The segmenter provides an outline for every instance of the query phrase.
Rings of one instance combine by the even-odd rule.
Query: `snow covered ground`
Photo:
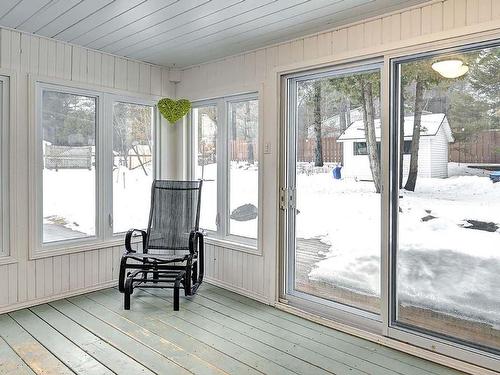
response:
[[[52,224],[46,228],[51,232],[49,237],[54,240],[96,235],[95,220],[95,170],[79,169],[61,169],[57,171],[44,169],[43,174],[44,187],[43,208],[44,224]],[[119,167],[113,171],[113,224],[115,233],[123,232],[131,228],[146,228],[150,204],[150,192],[152,180],[151,165],[146,166],[147,176],[141,168],[130,170],[124,167]],[[57,226],[61,228],[58,239]],[[68,231],[70,228],[73,232]]]
[[[403,192],[400,201],[400,215],[399,246],[397,271],[399,303],[439,311],[456,317],[493,324],[496,328],[500,329],[500,294],[493,292],[498,290],[498,276],[500,272],[500,230],[493,232],[466,228],[471,225],[464,220],[475,220],[500,224],[500,184],[493,184],[487,177],[484,171],[467,169],[462,166],[450,165],[450,179],[418,179],[416,192]],[[309,278],[345,288],[357,293],[374,296],[380,296],[380,196],[374,192],[372,182],[356,182],[352,180],[333,180],[330,174],[298,175],[297,197],[298,201],[297,236],[303,238],[316,237],[331,247],[327,255],[310,273]]]
[[[45,240],[52,240],[74,238],[95,235],[95,171],[84,169],[61,169],[57,171],[44,169],[43,173],[44,189],[44,202],[43,215],[47,233]],[[150,204],[150,192],[152,180],[151,165],[146,165],[147,177],[141,167],[129,171],[124,165],[119,167],[113,171],[113,227],[115,233],[123,232],[131,228],[143,228],[147,226]],[[258,164],[251,165],[247,163],[236,162],[231,164],[231,188],[230,211],[247,203],[258,206]],[[204,183],[202,194],[203,201],[200,222],[201,227],[215,230],[215,219],[217,211],[217,205],[216,164],[210,164],[205,167]],[[257,218],[251,220],[243,221],[230,220],[230,230],[232,234],[253,238],[257,237]]]
[[[252,204],[258,207],[258,163],[252,164],[244,162],[231,162],[230,168],[230,212],[240,206],[247,204]],[[217,165],[213,163],[204,166],[203,176],[204,180],[202,192],[202,200],[200,220],[200,227],[205,229],[216,230],[215,221],[217,210]],[[257,238],[257,226],[258,218],[245,221],[230,220],[230,233],[236,235],[251,238]],[[202,174],[201,167],[197,166],[197,176],[201,178]]]
[[[400,221],[398,263],[398,295],[400,304],[432,309],[458,317],[492,324],[500,329],[500,295],[497,291],[500,272],[500,230],[490,232],[466,228],[469,224],[465,220],[475,220],[500,224],[500,183],[494,184],[487,178],[488,172],[451,164],[448,179],[418,179],[416,192],[403,192],[400,201]],[[310,279],[336,285],[364,295],[380,296],[380,196],[374,192],[373,183],[346,179],[334,180],[330,173],[307,174],[303,173],[297,176],[297,238],[318,238],[330,247],[325,259],[319,261],[309,275]],[[44,170],[44,183],[47,187],[44,196],[44,217],[46,222],[88,234],[95,234],[94,172],[86,170]],[[130,171],[122,167],[113,172],[115,230],[120,231],[133,227],[145,227],[149,210],[151,175],[146,176],[140,168]],[[231,168],[231,208],[248,203],[257,205],[257,167],[235,164]],[[214,225],[217,207],[215,180],[204,183],[201,227]],[[234,233],[255,237],[258,219],[239,222],[231,220],[231,227]],[[205,179],[216,179],[216,164],[205,166]],[[429,216],[435,217],[425,222],[421,219]]]

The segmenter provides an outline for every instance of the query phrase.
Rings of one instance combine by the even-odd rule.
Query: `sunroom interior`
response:
[[[500,0],[67,0],[2,0],[0,6],[0,374],[260,374],[500,374]],[[168,266],[156,242],[179,234],[187,247],[181,260],[172,244]],[[166,197],[159,191],[175,184],[177,190]],[[130,272],[123,268],[126,256],[133,258]],[[159,288],[169,281],[173,288]]]

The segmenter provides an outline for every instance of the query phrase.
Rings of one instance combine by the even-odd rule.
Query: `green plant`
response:
[[[185,99],[174,100],[169,98],[164,98],[158,101],[158,108],[163,117],[171,124],[175,124],[179,120],[187,114],[191,107],[191,103],[189,100]]]

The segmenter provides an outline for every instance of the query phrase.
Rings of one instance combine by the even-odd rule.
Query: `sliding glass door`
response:
[[[327,317],[489,368],[499,368],[500,354],[500,50],[498,41],[400,57],[385,56],[385,64],[369,63],[289,74],[282,77],[283,96],[282,161],[280,198],[283,259],[281,296],[289,304]]]
[[[355,309],[370,316],[380,314],[380,219],[381,215],[380,112],[380,66],[375,64],[365,66],[293,76],[288,78],[289,107],[288,178],[288,190],[283,198],[288,200],[289,212],[288,229],[289,233],[287,291],[289,296],[312,302],[327,307]]]
[[[395,170],[393,192],[396,229],[393,249],[394,265],[394,286],[393,325],[496,353],[500,352],[500,99],[500,46],[481,46],[462,51],[405,58],[394,63],[395,89],[398,94],[395,101],[395,131],[393,138],[399,157],[393,160]]]

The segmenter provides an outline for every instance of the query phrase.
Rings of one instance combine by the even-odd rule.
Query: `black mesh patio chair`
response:
[[[204,239],[203,234],[199,229],[199,221],[202,181],[183,181],[155,180],[152,185],[150,214],[147,231],[132,229],[127,232],[125,240],[126,251],[121,260],[119,278],[119,289],[124,295],[124,310],[130,310],[130,298],[135,287],[148,288],[174,288],[174,311],[179,311],[179,291],[182,286],[186,296],[194,295],[202,282],[204,269]],[[136,234],[142,236],[142,252],[132,250],[132,239]]]

